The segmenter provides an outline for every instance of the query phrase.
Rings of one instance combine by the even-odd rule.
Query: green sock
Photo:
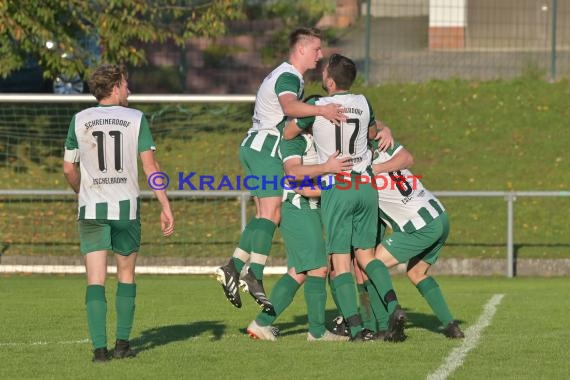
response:
[[[436,316],[444,326],[453,321],[453,317],[444,298],[437,282],[432,277],[428,277],[416,284],[416,287],[420,293],[427,302]]]
[[[239,240],[238,247],[249,254],[252,249],[252,233],[255,228],[258,219],[254,217],[251,219],[242,232]],[[232,257],[233,261],[238,273],[242,273],[241,272],[245,264],[245,262],[241,259],[236,257]]]
[[[393,289],[393,285],[391,279],[388,269],[380,260],[374,259],[366,266],[365,271],[371,281],[379,292],[383,302],[387,305],[388,314],[392,314],[398,304],[396,295]]]
[[[105,287],[101,285],[88,285],[86,289],[86,296],[85,301],[86,305],[88,326],[89,332],[94,349],[101,348],[106,348],[107,346],[106,324],[107,304],[105,294]]]
[[[307,276],[304,287],[304,291],[308,317],[309,331],[313,337],[319,338],[323,336],[325,332],[325,311],[327,294],[326,293],[326,282],[325,278],[313,276]]]
[[[263,218],[259,218],[251,236],[252,242],[252,247],[251,252],[260,255],[269,256],[270,251],[274,234],[276,229],[276,225],[271,220]],[[263,263],[250,261],[250,267],[255,278],[259,280],[263,280],[263,272],[265,265],[265,260]]]
[[[336,276],[333,280],[341,310],[343,311],[343,316],[349,323],[352,337],[360,332],[363,327],[361,323],[351,323],[355,316],[357,316],[359,320],[358,309],[356,298],[355,283],[352,273],[348,272]]]
[[[333,279],[332,280],[330,276],[328,276],[329,287],[330,289],[331,295],[337,309],[339,315],[343,315],[342,311],[339,304],[337,296],[336,291],[335,285]]]
[[[370,301],[364,284],[357,284],[357,290],[359,298],[359,313],[362,319],[363,327],[375,332],[377,331],[376,322],[374,315],[372,311]]]
[[[132,284],[118,282],[116,297],[116,309],[117,321],[116,338],[123,340],[129,340],[129,339],[133,324],[135,309],[136,288],[136,284],[132,283]]]
[[[367,292],[370,305],[376,320],[378,331],[385,331],[388,329],[388,325],[389,315],[385,307],[377,290],[371,282],[368,279],[364,284]]]
[[[264,312],[259,313],[255,321],[261,326],[270,326],[277,318],[291,303],[296,293],[300,286],[290,275],[286,273],[277,282],[273,288],[270,297],[271,303],[274,305],[275,315],[271,315]]]

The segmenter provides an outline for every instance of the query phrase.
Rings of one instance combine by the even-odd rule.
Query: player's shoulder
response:
[[[294,66],[287,62],[282,62],[279,66],[275,67],[272,71],[266,78],[267,79],[274,78],[276,79],[283,76],[292,76],[303,79],[302,78],[303,76],[299,72]]]
[[[304,98],[303,101],[304,103],[311,104],[313,105],[317,103],[322,96],[318,94],[313,94]]]
[[[124,119],[132,121],[136,124],[144,123],[146,119],[143,112],[141,110],[134,108],[118,106],[114,111],[114,115],[118,118]]]
[[[118,106],[116,110],[121,113],[133,115],[137,116],[145,114],[140,110],[135,108],[128,107]]]
[[[351,93],[347,94],[350,98],[359,102],[364,102],[368,103],[368,101],[367,97],[363,94],[354,93]]]

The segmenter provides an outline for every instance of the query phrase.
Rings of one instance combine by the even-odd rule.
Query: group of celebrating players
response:
[[[407,266],[407,276],[427,302],[443,326],[443,334],[450,338],[463,338],[464,334],[453,317],[435,279],[427,271],[436,261],[449,233],[448,217],[444,207],[408,169],[413,163],[413,156],[392,137],[391,130],[378,120],[365,96],[349,92],[358,72],[353,61],[339,54],[331,54],[322,72],[322,84],[327,96],[313,96],[303,101],[304,90],[303,73],[316,67],[322,56],[320,32],[316,29],[299,28],[290,34],[290,58],[271,72],[258,87],[252,125],[240,147],[240,161],[247,175],[272,178],[286,175],[292,185],[309,177],[323,181],[322,186],[291,186],[284,189],[259,186],[251,192],[256,206],[256,214],[248,223],[230,260],[216,271],[217,277],[228,300],[236,307],[241,308],[240,288],[249,293],[263,309],[247,328],[248,334],[254,339],[277,340],[278,329],[272,323],[291,303],[298,289],[303,285],[307,309],[309,341],[359,341],[382,340],[396,342],[405,340],[406,313],[400,305],[388,269],[404,262]],[[276,282],[268,298],[263,283],[263,273],[277,225],[285,243],[288,271]],[[327,280],[340,315],[332,329],[327,329],[325,323],[326,288]],[[339,186],[339,178],[344,183],[358,181],[360,186]],[[387,178],[392,181],[391,186],[377,182]],[[393,231],[390,235],[383,236],[387,226]]]

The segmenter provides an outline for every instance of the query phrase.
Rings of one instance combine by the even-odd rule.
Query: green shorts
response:
[[[295,268],[297,274],[299,273],[327,266],[327,258],[323,236],[323,231],[321,221],[321,213],[319,209],[300,209],[287,202],[283,202],[281,212],[281,216],[280,231],[284,241],[287,257],[287,262],[288,268]]]
[[[376,245],[382,244],[381,243],[384,238],[386,234],[387,225],[386,224],[383,220],[379,218],[378,222],[378,226],[376,240]]]
[[[369,184],[360,185],[358,189],[354,185],[349,188],[345,189],[333,185],[330,189],[323,189],[321,196],[321,204],[322,216],[327,238],[327,253],[343,253],[350,254],[352,247],[363,249],[373,248],[376,244],[378,217],[378,206],[377,191]]]
[[[281,182],[284,176],[282,161],[277,157],[275,150],[278,144],[278,136],[266,135],[265,139],[260,151],[253,149],[247,145],[250,141],[251,137],[246,137],[243,144],[240,148],[239,158],[245,173],[243,180],[244,186],[249,191],[251,195],[259,198],[276,197],[281,197],[283,193],[283,185]]]
[[[449,232],[449,222],[447,212],[443,212],[442,214],[420,229],[411,233],[401,232],[394,232],[383,240],[381,244],[385,248],[397,259],[399,263],[404,263],[415,257],[417,257],[428,264],[432,265],[437,261],[440,251],[447,239]]]
[[[141,239],[141,226],[140,219],[130,220],[119,220],[91,219],[89,220],[78,220],[78,226],[80,241],[80,252],[84,255],[91,252],[105,250],[112,251],[121,255],[126,256],[139,251]]]

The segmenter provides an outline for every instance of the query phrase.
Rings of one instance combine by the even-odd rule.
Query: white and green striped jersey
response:
[[[413,232],[421,228],[444,212],[444,207],[434,195],[424,187],[421,181],[409,169],[404,169],[394,172],[377,174],[374,178],[378,192],[379,210],[380,217],[395,231]],[[392,158],[402,147],[397,141],[392,148],[384,152],[377,151],[377,143],[374,150],[373,164],[386,162]]]
[[[303,133],[290,140],[282,140],[279,147],[279,151],[283,162],[293,158],[301,158],[303,165],[314,165],[318,163],[318,159],[312,136],[306,133]],[[303,209],[307,208],[312,209],[317,209],[320,207],[319,202],[320,198],[316,197],[305,197],[289,189],[284,189],[283,198],[283,202],[289,202],[299,209]],[[310,182],[308,178],[299,182],[295,186],[303,185],[304,186],[310,186]]]
[[[307,129],[311,127],[318,155],[318,163],[324,163],[336,150],[340,152],[339,158],[349,156],[353,164],[353,173],[365,173],[371,162],[372,155],[368,145],[368,130],[370,126],[375,125],[375,116],[369,103],[364,95],[358,95],[347,93],[339,93],[332,96],[309,99],[308,104],[323,105],[331,103],[340,104],[348,119],[339,126],[321,116],[300,118],[296,122],[301,129]]]
[[[252,119],[253,124],[247,133],[259,132],[263,132],[275,135],[280,137],[282,132],[286,118],[278,98],[282,95],[288,93],[295,95],[299,99],[303,99],[304,83],[302,74],[292,65],[288,62],[284,62],[272,71],[263,81],[257,91],[254,112]]]
[[[65,145],[66,150],[78,150],[81,178],[79,197],[79,219],[133,220],[139,217],[139,199],[138,170],[137,165],[139,153],[156,149],[145,115],[140,111],[120,106],[98,106],[85,109],[74,116],[70,124]]]

